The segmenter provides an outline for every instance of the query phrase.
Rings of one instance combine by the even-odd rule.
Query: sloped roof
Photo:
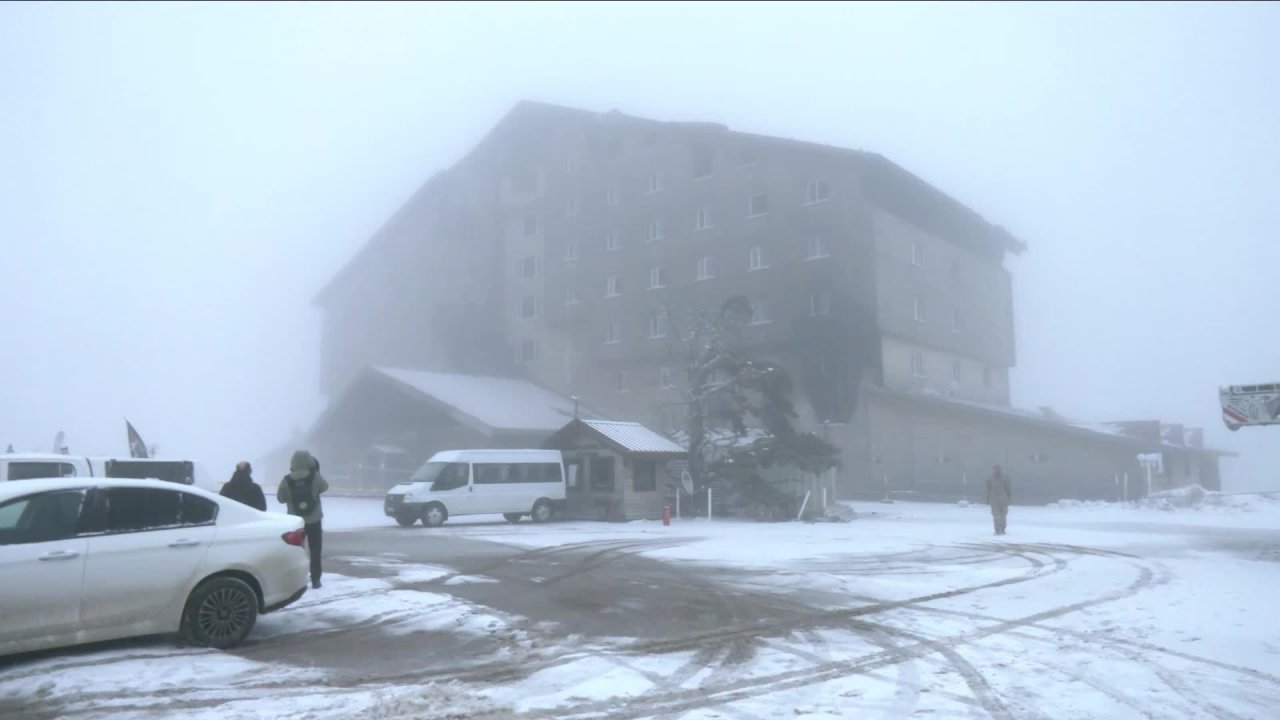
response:
[[[1237,454],[1229,451],[1203,447],[1188,447],[1145,436],[1131,427],[1132,423],[1120,422],[1101,422],[1093,423],[1069,419],[1042,407],[1040,412],[946,396],[931,390],[917,391],[902,391],[879,388],[870,388],[872,393],[879,396],[932,404],[984,415],[990,417],[1025,423],[1049,430],[1069,433],[1097,440],[1111,441],[1128,445],[1144,452],[1154,452],[1166,449],[1182,449],[1204,454],[1233,457]],[[1179,429],[1178,438],[1182,436]]]
[[[552,448],[560,446],[567,440],[584,431],[593,435],[623,454],[650,459],[675,459],[687,457],[687,450],[679,444],[637,422],[611,421],[597,419],[575,418],[547,439],[543,447]]]
[[[375,367],[372,371],[392,380],[407,389],[448,406],[460,420],[486,431],[532,431],[555,432],[575,417],[573,401],[523,379]]]
[[[686,449],[662,435],[637,422],[597,420],[583,420],[584,424],[596,431],[609,440],[632,453],[685,453]]]

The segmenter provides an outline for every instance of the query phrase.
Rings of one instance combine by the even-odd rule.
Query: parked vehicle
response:
[[[129,458],[91,457],[45,453],[12,453],[0,455],[0,481],[66,477],[96,477],[164,480],[216,491],[219,487],[203,470],[199,463],[189,460],[150,458]]]
[[[383,512],[403,526],[410,526],[420,519],[427,527],[437,527],[453,516],[485,514],[502,514],[512,524],[528,514],[534,522],[546,522],[557,512],[563,510],[565,498],[565,473],[561,452],[554,450],[454,450],[437,453],[414,473],[408,481],[395,485],[386,493]]]
[[[82,477],[11,481],[0,486],[0,655],[138,636],[179,633],[196,644],[218,648],[232,647],[249,635],[259,614],[280,609],[303,596],[308,584],[309,564],[301,518],[262,512],[204,490],[163,481]]]

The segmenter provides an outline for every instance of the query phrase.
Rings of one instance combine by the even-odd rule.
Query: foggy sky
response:
[[[558,5],[34,5],[0,4],[0,299],[6,335],[0,350],[0,444],[47,451],[57,430],[66,430],[73,453],[126,453],[124,416],[165,455],[200,457],[223,480],[236,459],[258,457],[310,423],[323,404],[318,394],[319,313],[308,304],[315,293],[423,181],[465,154],[516,101],[526,98],[663,119],[716,121],[740,129],[881,152],[1029,243],[1026,256],[1012,260],[1018,364],[1013,376],[1014,403],[1094,420],[1156,418],[1206,427],[1206,442],[1243,453],[1223,466],[1233,488],[1280,487],[1280,427],[1225,431],[1215,393],[1219,385],[1280,381],[1280,212],[1280,5],[1007,5]]]

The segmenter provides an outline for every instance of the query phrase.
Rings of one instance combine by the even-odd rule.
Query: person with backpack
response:
[[[277,500],[286,506],[288,513],[303,519],[310,556],[310,571],[313,589],[321,587],[322,516],[321,496],[329,487],[327,482],[319,472],[319,463],[307,450],[298,450],[292,455],[289,473],[281,480],[277,493]]]
[[[266,503],[264,494],[261,487],[252,479],[252,469],[250,463],[245,460],[237,464],[230,480],[221,487],[220,495],[262,511],[266,511]]]

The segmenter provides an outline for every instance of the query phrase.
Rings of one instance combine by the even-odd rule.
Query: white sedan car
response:
[[[257,510],[195,487],[161,481],[88,477],[0,482],[0,655],[137,636],[179,633],[194,643],[217,648],[233,647],[250,633],[259,614],[282,608],[302,596],[307,586],[309,564],[301,518]]]

